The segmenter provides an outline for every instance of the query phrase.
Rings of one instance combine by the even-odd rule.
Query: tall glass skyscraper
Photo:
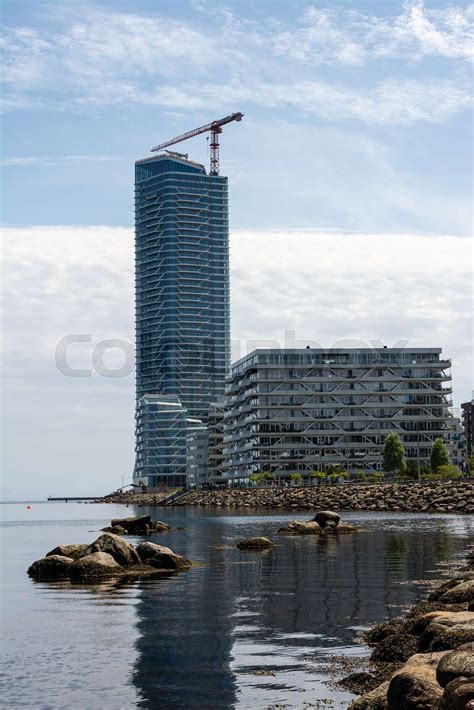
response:
[[[225,379],[230,363],[230,319],[228,205],[227,177],[207,175],[204,166],[177,155],[158,155],[137,162],[135,177],[136,324],[136,382],[137,410],[143,411],[146,402],[145,395],[172,395],[178,398],[188,418],[207,421],[209,404],[224,394]],[[147,467],[147,486],[166,482],[165,469]],[[142,454],[137,459],[135,477],[142,480],[144,476],[140,461],[148,458],[137,426],[137,448]]]

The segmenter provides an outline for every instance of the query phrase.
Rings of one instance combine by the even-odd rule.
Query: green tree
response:
[[[383,467],[386,472],[400,472],[404,470],[405,466],[405,451],[399,435],[394,432],[390,432],[385,440],[382,454],[383,456]]]
[[[439,467],[449,465],[449,452],[446,443],[442,437],[437,437],[433,443],[430,456],[430,464],[432,472],[437,474]]]
[[[410,478],[414,480],[418,479],[418,461],[414,459],[410,459],[406,461],[406,475]]]
[[[302,478],[301,474],[297,472],[291,474],[290,479],[294,484],[297,484],[301,482]]]

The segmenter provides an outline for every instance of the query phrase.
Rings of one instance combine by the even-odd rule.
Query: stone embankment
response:
[[[351,704],[350,710],[474,710],[474,550],[468,556],[468,565],[447,581],[440,585],[429,595],[428,600],[417,604],[404,617],[380,624],[366,634],[366,641],[373,649],[370,658],[370,673],[353,673],[341,682],[342,686],[363,695]]]
[[[142,506],[151,506],[159,504],[161,501],[169,495],[171,491],[166,491],[164,492],[145,493],[139,492],[125,492],[113,493],[93,501],[93,503],[108,503],[129,505]]]
[[[381,511],[474,514],[474,482],[453,482],[430,482],[402,484],[356,484],[277,488],[246,488],[190,492],[177,500],[176,505],[195,505],[234,508],[304,509],[312,510],[322,508],[344,511]]]

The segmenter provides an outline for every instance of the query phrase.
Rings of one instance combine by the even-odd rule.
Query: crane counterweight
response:
[[[211,132],[210,149],[210,175],[219,175],[219,134],[222,133],[222,126],[235,121],[241,121],[244,114],[238,112],[229,115],[221,119],[217,120],[185,133],[170,140],[164,142],[151,149],[151,153],[159,151],[188,139],[206,132]]]

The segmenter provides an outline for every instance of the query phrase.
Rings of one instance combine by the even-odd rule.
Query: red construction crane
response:
[[[211,131],[210,152],[210,175],[219,175],[219,134],[222,133],[222,126],[234,121],[241,121],[244,114],[237,112],[185,133],[152,148],[150,152],[156,152],[200,134]]]

